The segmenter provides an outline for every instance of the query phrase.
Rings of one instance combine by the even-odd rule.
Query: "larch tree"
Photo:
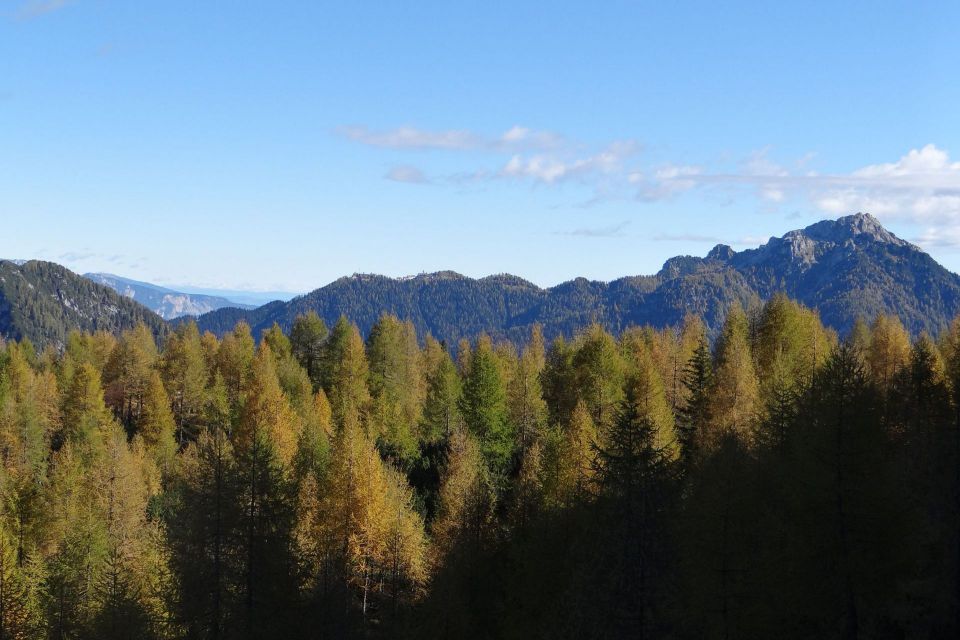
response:
[[[134,433],[138,427],[142,418],[145,397],[152,373],[158,358],[157,347],[153,335],[145,325],[139,324],[133,329],[124,332],[112,352],[104,368],[105,397],[108,405],[130,434]]]
[[[335,423],[340,424],[349,413],[355,412],[364,418],[368,409],[370,400],[368,385],[369,367],[362,338],[357,327],[342,317],[333,328],[326,346],[324,356],[324,389],[330,402]]]
[[[719,433],[732,430],[745,438],[751,431],[756,417],[760,399],[759,384],[755,370],[749,342],[749,328],[746,315],[739,306],[735,305],[729,312],[718,341],[712,398],[714,429]],[[704,444],[713,444],[713,433]]]
[[[565,508],[577,503],[584,503],[591,496],[596,459],[597,431],[586,405],[581,401],[576,406],[567,425],[559,425],[548,430],[544,443],[541,470],[544,495],[547,506],[555,508]]]
[[[251,378],[238,425],[233,435],[241,507],[240,520],[243,585],[242,617],[250,634],[262,633],[272,624],[271,620],[293,599],[293,562],[289,557],[293,523],[293,497],[288,466],[293,458],[299,432],[299,421],[283,394],[276,374],[272,352],[266,343],[261,343],[253,363]]]
[[[327,326],[314,310],[304,314],[298,315],[294,321],[291,331],[290,338],[293,355],[306,371],[316,391],[323,386],[322,373],[322,366],[324,345],[329,333]]]
[[[584,400],[598,428],[602,431],[611,425],[618,406],[623,397],[623,390],[625,365],[613,337],[598,324],[594,324],[583,332],[577,340],[573,364],[579,397]]]
[[[430,365],[426,372],[426,389],[420,433],[421,440],[428,442],[435,442],[448,437],[459,426],[461,421],[458,404],[461,392],[461,381],[455,365],[449,355],[436,340],[428,336],[425,352],[434,354],[434,356],[426,359]]]
[[[196,323],[191,321],[179,326],[176,331],[169,336],[162,352],[160,368],[165,386],[172,401],[178,443],[182,445],[188,440],[195,439],[201,426],[209,374],[202,341]]]
[[[372,328],[367,341],[367,354],[369,365],[369,387],[371,398],[371,416],[383,430],[378,434],[378,443],[385,454],[404,467],[417,455],[416,430],[421,418],[422,404],[422,395],[420,362],[421,356],[414,326],[409,322],[402,322],[392,315],[384,314]]]
[[[870,342],[866,356],[867,370],[872,380],[884,394],[888,394],[894,383],[898,371],[909,362],[910,344],[909,336],[898,317],[881,314],[877,316],[870,330]]]
[[[547,408],[544,400],[541,379],[546,360],[543,334],[541,325],[534,325],[529,342],[518,359],[508,387],[507,399],[509,419],[516,429],[519,453],[522,459],[530,445],[538,441],[547,422]]]
[[[177,447],[176,440],[176,433],[177,429],[170,401],[158,372],[154,371],[150,378],[145,394],[143,413],[138,432],[148,450],[162,470],[168,473],[173,462]]]

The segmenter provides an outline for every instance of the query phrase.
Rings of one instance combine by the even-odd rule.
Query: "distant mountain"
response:
[[[10,339],[28,338],[39,347],[50,345],[62,347],[70,330],[77,329],[88,331],[103,330],[117,332],[143,322],[159,337],[165,334],[168,328],[165,322],[150,310],[134,301],[120,295],[110,288],[90,281],[57,264],[40,261],[0,261],[0,336]]]
[[[190,285],[176,285],[176,290],[191,294],[197,294],[225,298],[232,302],[255,308],[277,300],[288,301],[303,292],[242,290],[198,287]]]
[[[524,338],[534,323],[542,323],[548,336],[570,335],[595,320],[614,331],[633,325],[662,326],[679,323],[687,312],[699,314],[715,334],[733,301],[750,308],[778,291],[819,310],[824,322],[844,334],[858,315],[870,319],[880,312],[897,313],[911,332],[939,332],[960,310],[960,277],[945,269],[919,248],[891,234],[872,216],[863,213],[818,223],[771,240],[758,248],[739,252],[720,244],[703,257],[682,256],[669,259],[657,275],[620,278],[608,283],[578,279],[545,289],[509,274],[472,279],[449,271],[400,279],[374,275],[349,276],[288,302],[274,302],[253,310],[222,309],[199,316],[199,327],[222,335],[242,319],[250,324],[256,335],[276,322],[288,330],[297,315],[313,309],[329,324],[344,314],[366,332],[384,311],[412,321],[420,332],[451,342],[485,332],[497,337]]]
[[[254,309],[256,305],[242,304],[223,297],[175,291],[149,283],[137,281],[106,273],[86,273],[84,277],[113,289],[122,295],[137,301],[152,310],[163,318],[169,320],[186,315],[195,316],[226,307],[234,307],[242,309]]]

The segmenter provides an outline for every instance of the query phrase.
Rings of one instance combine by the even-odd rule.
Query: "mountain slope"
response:
[[[115,332],[135,326],[139,322],[144,322],[158,337],[166,333],[167,327],[162,319],[145,307],[118,294],[108,287],[94,283],[57,264],[40,261],[27,261],[20,264],[10,261],[0,261],[0,336],[13,339],[28,338],[39,347],[50,345],[62,347],[70,330],[77,329],[87,331],[104,330]]]
[[[384,311],[412,321],[421,333],[430,333],[448,343],[483,332],[516,339],[527,335],[534,322],[544,324],[546,335],[571,334],[595,320],[614,331],[632,325],[662,326],[679,323],[688,311],[702,316],[713,334],[717,331],[731,303],[750,307],[780,291],[820,311],[823,321],[844,334],[858,315],[869,319],[881,312],[898,314],[911,332],[939,332],[960,310],[960,277],[943,268],[919,248],[894,236],[868,213],[824,221],[771,240],[760,247],[739,252],[720,244],[703,257],[682,256],[669,259],[656,275],[623,278],[607,283],[577,279],[546,290],[514,276],[502,275],[474,280],[449,271],[401,279],[372,275],[346,277],[287,303],[277,302],[249,311],[222,309],[199,317],[199,327],[222,335],[242,319],[249,323],[257,334],[275,322],[288,330],[297,315],[313,309],[330,324],[344,314],[366,332]]]
[[[129,279],[106,273],[86,273],[84,277],[98,283],[109,287],[124,296],[134,300],[147,307],[164,319],[168,320],[187,315],[195,316],[225,307],[233,307],[243,309],[254,309],[253,305],[240,304],[223,297],[199,294],[190,294],[176,291],[148,283]]]

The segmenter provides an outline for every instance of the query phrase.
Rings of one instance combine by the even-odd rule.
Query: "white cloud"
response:
[[[618,223],[603,227],[593,228],[578,228],[571,231],[555,232],[555,235],[562,235],[593,238],[606,238],[625,237],[625,230],[629,225],[630,221],[623,221]]]
[[[410,165],[398,165],[386,173],[385,179],[414,183],[432,182],[463,185],[501,179],[551,186],[574,182],[593,190],[594,201],[626,197],[630,194],[643,203],[667,200],[699,190],[709,197],[728,202],[743,196],[755,199],[768,211],[805,202],[809,208],[837,216],[866,210],[885,220],[896,220],[923,225],[960,225],[960,161],[952,161],[947,151],[932,144],[913,149],[895,161],[867,165],[844,173],[818,173],[810,168],[817,155],[809,152],[792,162],[775,161],[769,146],[752,152],[725,171],[710,171],[706,165],[668,162],[646,167],[637,157],[641,146],[634,140],[613,141],[601,147],[573,141],[555,133],[515,125],[494,136],[463,129],[431,131],[408,126],[378,132],[362,126],[341,128],[341,135],[365,145],[398,150],[430,150],[477,155],[477,166],[452,175],[429,177]],[[493,166],[478,154],[502,157]]]
[[[931,227],[923,229],[921,233],[910,239],[911,242],[926,248],[944,248],[955,249],[960,248],[960,227],[952,227],[948,228],[940,227]]]
[[[825,176],[820,179],[825,185],[814,193],[813,200],[820,209],[832,213],[859,211],[869,211],[877,216],[923,224],[960,224],[960,162],[951,162],[948,152],[931,144],[911,150],[895,162],[869,165],[853,171],[849,176]]]
[[[623,161],[639,151],[639,145],[633,141],[615,141],[597,153],[583,157],[572,156],[568,159],[558,154],[543,154],[526,157],[520,154],[512,156],[496,176],[506,178],[526,178],[536,182],[551,184],[570,179],[583,179],[595,175],[616,175],[622,173]]]
[[[637,196],[639,200],[651,202],[668,199],[696,188],[699,183],[699,178],[703,173],[703,168],[695,165],[682,165],[666,164],[654,170],[652,176],[648,180],[642,172],[634,172],[628,176],[628,181],[638,186]]]
[[[397,165],[390,168],[384,176],[385,179],[397,182],[415,184],[427,184],[429,181],[423,172],[418,168],[411,165]]]
[[[751,189],[760,200],[777,205],[793,198],[805,200],[821,211],[834,215],[843,215],[865,210],[887,220],[897,220],[920,224],[960,224],[960,162],[952,161],[946,151],[930,144],[909,151],[897,161],[868,165],[846,173],[822,174],[811,171],[803,173],[789,171],[782,165],[770,160],[767,149],[752,153],[734,173],[709,172],[693,166],[667,165],[649,174],[636,170],[626,176],[626,181],[637,186],[637,197],[643,201],[662,200],[696,189],[719,189],[734,193],[745,188]],[[809,155],[796,164],[801,168],[809,162]]]
[[[382,132],[376,132],[362,126],[340,127],[339,132],[346,137],[357,142],[371,146],[398,149],[431,149],[464,150],[474,149],[481,144],[481,139],[471,132],[463,130],[427,131],[411,127],[404,127]]]
[[[338,129],[339,134],[351,140],[370,146],[394,149],[462,151],[516,152],[523,151],[542,151],[555,150],[568,145],[562,136],[552,132],[532,130],[523,126],[515,125],[499,136],[487,136],[477,132],[460,129],[433,131],[406,126],[384,131],[374,131],[364,126],[346,126]]]

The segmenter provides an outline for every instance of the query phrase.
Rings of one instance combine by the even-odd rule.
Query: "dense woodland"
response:
[[[816,313],[778,295],[756,309],[731,308],[718,338],[711,343],[696,316],[671,329],[630,328],[613,337],[597,325],[547,345],[537,327],[520,345],[480,338],[451,346],[417,334],[412,324],[384,315],[365,338],[346,318],[329,329],[315,313],[298,317],[287,336],[277,326],[256,337],[242,322],[221,340],[186,322],[157,344],[150,329],[70,334],[61,352],[14,341],[0,348],[0,639],[39,638],[913,638],[956,637],[960,627],[960,321],[941,336],[911,338],[894,316],[859,322],[843,341],[822,326]]]

